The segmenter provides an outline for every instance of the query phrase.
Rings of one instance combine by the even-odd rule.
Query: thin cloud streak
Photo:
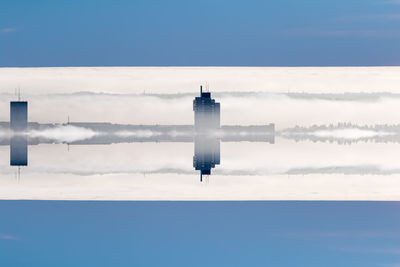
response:
[[[390,20],[388,21],[396,20],[400,20],[400,13],[389,13],[385,14],[361,14],[345,16],[337,18],[338,21],[356,21],[375,20]]]
[[[369,253],[378,254],[388,254],[399,255],[400,253],[400,247],[393,247],[379,248],[359,247],[350,247],[348,248],[339,248],[338,250],[349,253],[366,253],[371,254]]]
[[[15,32],[17,31],[17,29],[12,27],[8,27],[6,28],[1,28],[0,30],[0,34],[5,34]]]
[[[17,237],[13,236],[13,235],[5,233],[0,233],[0,239],[5,240],[17,240]]]
[[[355,37],[360,38],[400,38],[400,31],[396,30],[335,30],[313,29],[290,29],[282,33],[287,36],[307,36],[320,37],[343,38]]]
[[[289,232],[284,234],[284,237],[288,238],[297,239],[303,239],[307,240],[311,239],[328,238],[336,238],[355,239],[353,238],[362,239],[396,239],[400,238],[400,232],[396,231],[388,231],[366,230],[356,231],[350,230],[352,231],[322,231],[300,232]],[[379,250],[383,252],[390,251],[391,253],[396,252],[400,252],[400,247],[398,250],[396,247],[396,250],[392,249],[388,250],[389,249],[385,249]]]
[[[396,5],[400,5],[400,0],[387,0],[389,1],[384,1],[384,4]]]

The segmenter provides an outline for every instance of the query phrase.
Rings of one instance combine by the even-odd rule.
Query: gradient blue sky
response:
[[[400,266],[400,204],[391,202],[96,202],[40,201],[0,201],[1,218],[0,223],[0,266],[140,266],[299,266],[315,267],[360,266]]]
[[[400,65],[400,0],[306,0],[298,1],[290,0],[268,1],[209,0],[199,1],[175,0],[168,1],[154,0],[113,1],[95,0],[64,1],[44,0],[1,0],[0,5],[0,66],[163,66],[167,65],[188,66],[230,66],[234,65],[247,66],[275,66]]]
[[[366,0],[346,1],[342,0],[262,1],[209,0],[201,1],[118,1],[62,1],[0,0],[0,66],[236,66],[301,66],[400,65],[400,0]],[[380,202],[97,202],[33,201],[0,201],[0,266],[254,266],[400,266],[400,203]]]

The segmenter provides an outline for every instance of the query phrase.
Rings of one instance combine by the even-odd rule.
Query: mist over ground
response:
[[[29,101],[29,121],[45,123],[59,123],[66,122],[69,115],[71,121],[82,122],[107,122],[127,124],[193,124],[192,100],[199,92],[200,83],[209,89],[215,99],[221,103],[221,123],[228,125],[258,125],[275,123],[277,129],[289,128],[296,125],[309,126],[316,124],[348,122],[359,124],[398,123],[397,113],[400,105],[400,67],[318,67],[296,68],[214,67],[85,67],[80,68],[0,68],[0,121],[9,121],[9,101],[17,99],[14,93],[17,87],[21,88],[22,98]],[[314,114],[318,109],[318,117]]]

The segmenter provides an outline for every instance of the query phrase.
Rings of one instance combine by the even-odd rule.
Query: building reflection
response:
[[[195,169],[200,171],[200,181],[204,180],[203,179],[203,175],[211,175],[211,169],[220,164],[220,139],[211,137],[206,135],[196,135],[194,143],[194,149],[193,166]]]
[[[10,165],[13,166],[27,166],[28,162],[28,158],[27,151],[28,144],[27,137],[25,136],[12,136],[10,140]]]
[[[18,101],[10,101],[10,129],[13,133],[10,139],[10,166],[18,166],[18,182],[20,175],[20,166],[28,166],[28,142],[26,134],[28,123],[28,102],[20,100],[20,96],[18,96]]]

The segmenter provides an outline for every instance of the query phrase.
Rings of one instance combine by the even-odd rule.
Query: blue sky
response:
[[[182,266],[364,266],[399,266],[400,260],[400,208],[399,203],[391,202],[90,202],[58,201],[0,201],[1,218],[0,223],[0,266]]]
[[[108,1],[99,0],[59,1],[1,0],[0,5],[0,66],[164,66],[168,65],[185,66],[301,66],[400,65],[400,1],[396,0],[311,0],[295,1],[291,0],[267,1],[208,0],[200,1],[174,0],[169,1],[151,0],[126,1],[122,0]]]

